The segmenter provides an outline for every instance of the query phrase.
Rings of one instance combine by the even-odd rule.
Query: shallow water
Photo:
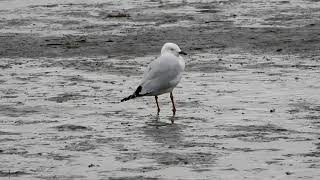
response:
[[[248,54],[229,54],[220,59],[209,54],[199,54],[187,58],[187,70],[181,83],[174,92],[177,103],[177,114],[172,125],[170,101],[167,95],[160,96],[161,113],[157,117],[154,99],[146,97],[119,104],[120,99],[133,91],[134,85],[138,82],[142,68],[151,57],[133,59],[132,63],[102,57],[91,59],[87,58],[53,59],[48,58],[36,59],[1,59],[1,91],[1,167],[2,177],[7,177],[9,169],[15,178],[66,179],[84,179],[118,177],[130,177],[170,179],[199,179],[214,178],[233,179],[237,177],[248,178],[260,177],[264,179],[289,177],[306,179],[317,177],[319,165],[318,154],[320,101],[318,94],[319,88],[319,61],[290,56],[259,56]],[[212,64],[215,68],[208,66],[208,61]]]

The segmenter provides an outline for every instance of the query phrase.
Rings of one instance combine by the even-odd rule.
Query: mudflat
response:
[[[108,1],[97,0],[87,1],[66,0],[48,1],[38,0],[21,2],[17,0],[8,1],[0,0],[0,179],[158,179],[315,179],[320,176],[320,47],[320,2],[315,0],[261,1],[236,1],[232,0],[218,1]],[[166,42],[175,42],[186,52],[186,71],[180,84],[174,91],[177,109],[176,116],[172,117],[169,95],[158,96],[161,109],[160,115],[156,116],[156,105],[153,97],[145,97],[122,103],[118,101],[133,92],[149,62],[158,56],[161,46]]]

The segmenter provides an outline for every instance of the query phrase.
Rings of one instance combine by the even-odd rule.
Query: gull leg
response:
[[[159,114],[160,110],[158,102],[158,98],[159,97],[155,96],[155,100],[157,105],[157,114]]]
[[[172,110],[173,112],[173,117],[175,115],[176,109],[174,101],[172,92],[170,92],[170,96],[173,108]]]

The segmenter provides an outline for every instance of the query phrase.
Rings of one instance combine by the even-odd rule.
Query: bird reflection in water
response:
[[[163,144],[167,146],[172,147],[178,146],[183,142],[181,133],[182,132],[181,125],[173,123],[176,117],[174,116],[168,117],[171,122],[172,123],[169,123],[165,121],[161,121],[160,116],[156,115],[157,116],[151,116],[150,121],[146,122],[147,126],[145,126],[144,130],[144,134],[148,137],[150,137],[154,142]],[[166,117],[161,117],[161,118],[165,118]]]

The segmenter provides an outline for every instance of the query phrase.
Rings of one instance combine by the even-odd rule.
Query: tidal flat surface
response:
[[[23,4],[14,1],[0,1],[0,116],[0,179],[113,179],[171,179],[315,179],[320,176],[320,48],[319,19],[320,1],[209,1],[205,3],[201,1],[54,1],[27,1]],[[142,75],[144,69],[151,60],[157,57],[164,42],[176,42],[186,53],[186,71],[181,82],[174,91],[177,109],[176,117],[172,117],[169,94],[159,96],[161,112],[157,116],[154,98],[148,96],[120,104],[119,100],[133,92]]]

